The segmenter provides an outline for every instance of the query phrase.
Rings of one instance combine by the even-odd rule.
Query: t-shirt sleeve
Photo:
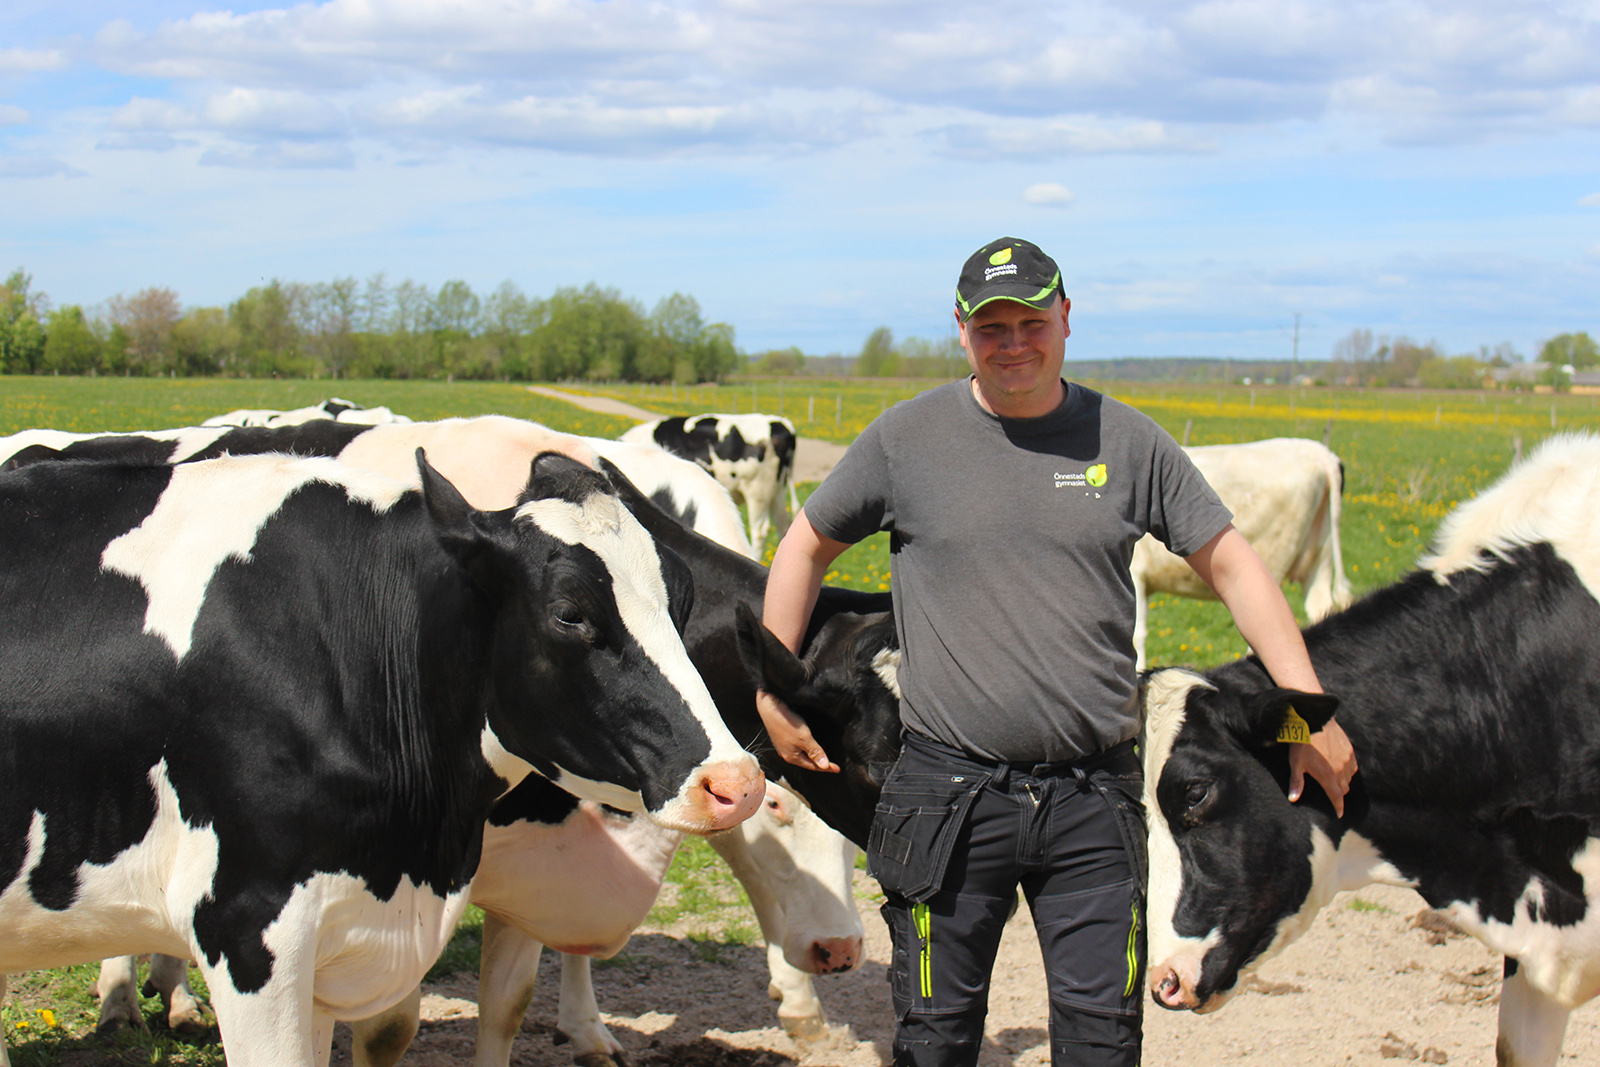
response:
[[[806,502],[803,509],[813,528],[822,535],[841,542],[852,544],[893,525],[892,495],[888,462],[882,439],[883,430],[881,417],[868,426],[849,447],[838,464]]]
[[[1164,431],[1157,432],[1152,472],[1150,532],[1179,557],[1192,555],[1225,528],[1233,516],[1183,449]]]

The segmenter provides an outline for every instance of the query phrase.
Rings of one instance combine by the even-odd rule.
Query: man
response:
[[[1137,538],[1151,531],[1213,587],[1278,684],[1320,692],[1290,606],[1223,506],[1171,437],[1138,411],[1061,378],[1070,307],[1056,263],[1030,242],[1002,237],[968,258],[957,283],[956,323],[973,375],[896,406],[869,426],[799,514],[773,559],[763,620],[780,640],[797,649],[829,563],[850,544],[882,528],[891,532],[893,594],[903,657],[899,674],[904,751],[886,782],[869,841],[869,868],[886,892],[883,911],[895,944],[890,980],[897,1020],[893,1062],[899,1067],[975,1064],[981,1044],[990,972],[1019,884],[1032,910],[1049,977],[1052,1064],[1133,1065],[1139,1062],[1142,1005],[1144,854],[1141,769],[1133,746],[1139,726],[1132,632],[1135,608],[1128,561]],[[1297,799],[1309,772],[1340,808],[1356,762],[1342,730],[1330,723],[1307,745],[1293,745],[1291,799]],[[759,696],[761,713],[780,755],[799,766],[836,771],[801,720],[768,693]]]

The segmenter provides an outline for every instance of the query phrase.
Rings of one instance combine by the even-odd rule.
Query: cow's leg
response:
[[[191,1034],[203,1031],[206,1026],[204,1014],[188,983],[188,960],[160,954],[151,954],[149,975],[144,987],[145,994],[157,993],[161,997],[170,1029],[177,1033]]]
[[[212,966],[200,956],[199,966],[207,984],[229,1067],[308,1067],[326,1061],[326,1052],[319,1051],[323,1039],[321,1015],[314,1007],[313,944],[283,946],[270,979],[262,988],[245,994],[234,987],[226,965]],[[327,1016],[327,1048],[331,1053],[332,1019]],[[301,961],[299,966],[290,965],[289,960]]]
[[[96,987],[96,993],[100,1000],[99,1020],[96,1029],[97,1036],[107,1037],[128,1029],[145,1027],[137,989],[137,956],[129,955],[103,959]]]
[[[562,954],[562,979],[558,1020],[558,1030],[574,1044],[574,1061],[582,1067],[627,1067],[629,1062],[620,1043],[610,1033],[601,1019],[592,984],[591,959],[587,956]],[[475,1067],[489,1067],[481,1062]]]
[[[764,555],[767,537],[771,527],[774,506],[778,495],[767,470],[763,467],[755,477],[743,485],[742,492],[745,500],[751,541],[760,558]]]
[[[1143,576],[1137,567],[1131,570],[1134,588],[1135,616],[1133,634],[1133,643],[1136,656],[1136,670],[1143,671],[1147,665],[1146,654],[1146,644],[1148,625],[1148,590]]]
[[[478,993],[479,1016],[475,1060],[476,1067],[506,1067],[510,1060],[513,1042],[533,996],[542,946],[526,934],[490,913],[485,913]]]
[[[1570,1010],[1532,987],[1514,959],[1507,957],[1500,1001],[1496,1054],[1498,1067],[1553,1067],[1558,1061]]]
[[[332,1047],[335,1025],[335,1020],[330,1013],[319,1010],[313,1010],[312,1038],[316,1067],[330,1067]]]
[[[781,939],[775,940],[768,938],[767,957],[769,972],[769,996],[779,1002],[778,1016],[781,1027],[796,1041],[807,1042],[822,1038],[827,1032],[825,1011],[817,996],[811,975],[789,964],[784,956]]]
[[[404,999],[381,1014],[351,1023],[353,1067],[395,1067],[417,1033],[420,1015],[421,987],[419,986]]]

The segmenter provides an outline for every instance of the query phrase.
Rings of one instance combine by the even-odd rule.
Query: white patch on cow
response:
[[[1600,513],[1600,437],[1584,434],[1561,434],[1547,439],[1528,459],[1512,468],[1497,483],[1451,512],[1442,523],[1432,553],[1419,560],[1420,567],[1433,571],[1441,584],[1448,584],[1449,575],[1466,570],[1488,570],[1492,560],[1521,545],[1548,542],[1570,563],[1592,596],[1600,601],[1600,539],[1594,534],[1594,516]]]
[[[231,1021],[223,1039],[232,1047],[256,1054],[262,1062],[321,1062],[318,1015],[345,1020],[365,1018],[384,1011],[410,994],[447,942],[467,903],[467,887],[443,898],[405,879],[388,901],[376,899],[362,880],[343,874],[317,874],[298,886],[262,938],[274,957],[272,975],[265,985],[250,994],[237,991],[224,956],[215,968],[202,963],[216,1014]]]
[[[194,428],[190,427],[169,431],[163,431],[144,435],[159,439],[170,435],[176,444],[168,461],[172,463],[182,462],[210,447],[216,440],[232,430],[228,428]]]
[[[1195,687],[1214,689],[1203,677],[1191,671],[1173,668],[1158,671],[1146,678],[1144,698],[1145,720],[1141,747],[1144,754],[1145,808],[1147,814],[1149,879],[1147,904],[1148,956],[1153,970],[1159,963],[1172,967],[1183,981],[1185,989],[1192,989],[1199,979],[1199,965],[1206,952],[1221,940],[1216,930],[1204,938],[1179,937],[1173,924],[1181,891],[1181,863],[1178,847],[1155,796],[1159,778],[1185,720],[1188,694]]]
[[[895,699],[899,700],[902,694],[898,680],[898,673],[902,660],[902,652],[898,648],[878,650],[871,660],[871,668]]]
[[[29,831],[29,846],[20,877],[0,895],[0,926],[7,934],[0,942],[0,972],[59,966],[88,959],[129,953],[160,952],[186,958],[191,955],[192,909],[212,891],[219,850],[215,833],[210,827],[193,828],[184,823],[163,761],[148,774],[157,805],[153,821],[143,840],[119,853],[106,865],[84,863],[77,868],[78,894],[73,906],[63,912],[41,908],[28,892],[28,877],[40,861],[48,836],[47,819],[36,811]]]
[[[1492,950],[1517,959],[1528,986],[1568,1009],[1575,1008],[1600,994],[1600,839],[1591,838],[1573,860],[1573,870],[1582,877],[1588,909],[1583,920],[1569,927],[1534,919],[1534,910],[1545,899],[1545,889],[1536,875],[1520,893],[1512,922],[1503,923],[1484,917],[1474,903],[1457,901],[1438,909],[1463,929],[1479,939]]]
[[[169,484],[142,524],[110,542],[102,554],[102,568],[140,581],[148,600],[144,630],[163,639],[179,661],[187,654],[207,587],[217,568],[230,559],[247,563],[259,531],[291,494],[312,480],[340,485],[351,499],[367,503],[379,512],[389,509],[405,488],[382,476],[351,469],[325,458],[295,458],[270,454],[203,461],[174,467]]]

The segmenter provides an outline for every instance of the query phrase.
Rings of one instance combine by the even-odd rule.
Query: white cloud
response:
[[[29,113],[22,108],[11,105],[0,104],[0,126],[10,126],[26,124],[29,120]]]
[[[1578,202],[1580,206],[1600,208],[1600,192],[1583,196]]]
[[[0,176],[16,178],[64,177],[81,177],[85,175],[84,171],[58,159],[38,157],[0,157]]]
[[[1085,121],[1018,121],[952,126],[939,131],[949,152],[957,156],[972,158],[991,156],[1023,158],[1110,154],[1187,154],[1213,151],[1215,145],[1183,132],[1175,132],[1161,122],[1146,122],[1112,127]]]
[[[1027,187],[1023,193],[1023,201],[1032,204],[1046,206],[1065,206],[1073,202],[1076,198],[1073,192],[1060,183],[1037,183]]]
[[[0,74],[26,74],[63,69],[66,65],[66,58],[60,51],[52,49],[34,50],[18,48],[0,50]]]

